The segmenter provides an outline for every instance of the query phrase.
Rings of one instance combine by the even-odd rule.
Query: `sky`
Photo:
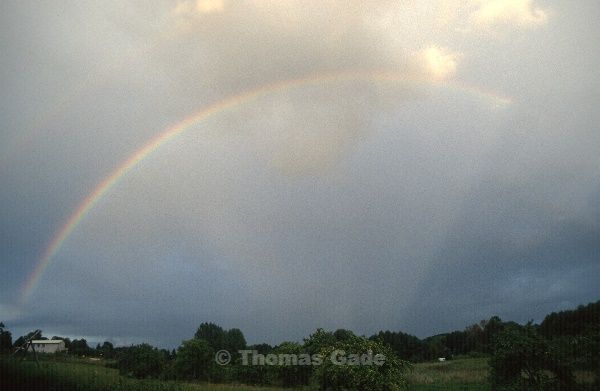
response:
[[[346,328],[368,336],[380,330],[399,330],[423,337],[459,329],[495,315],[518,322],[541,321],[546,314],[600,299],[600,137],[599,4],[595,1],[506,0],[332,1],[185,0],[171,1],[7,1],[0,4],[0,319],[16,337],[39,327],[47,336],[58,335],[124,344],[144,342],[171,348],[192,337],[200,322],[214,322],[225,328],[241,328],[249,343],[300,341],[318,328]]]

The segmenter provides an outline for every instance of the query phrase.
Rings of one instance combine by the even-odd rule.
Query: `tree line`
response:
[[[214,323],[201,323],[192,338],[183,341],[176,350],[159,349],[148,344],[115,347],[108,341],[91,348],[85,339],[51,338],[64,340],[70,355],[103,357],[124,375],[140,378],[195,380],[215,382],[237,382],[251,384],[290,386],[312,385],[316,389],[392,390],[401,388],[406,384],[405,375],[412,362],[428,361],[443,357],[448,360],[464,356],[490,356],[490,380],[495,389],[575,389],[574,369],[594,370],[597,384],[600,377],[600,301],[571,310],[548,314],[540,324],[506,322],[495,316],[459,330],[422,339],[399,331],[381,331],[369,337],[356,335],[350,330],[340,329],[332,332],[319,329],[301,342],[283,342],[275,346],[264,343],[248,345],[242,331],[236,328],[227,330]],[[369,353],[383,354],[386,358],[384,365],[352,368],[332,365],[326,360],[320,366],[300,365],[243,365],[239,350],[251,350],[263,355],[271,354],[282,355],[320,354],[326,356],[335,350],[362,354]],[[11,333],[0,322],[0,350],[9,350],[12,345]],[[223,349],[232,353],[229,365],[218,365],[215,361],[215,353]],[[27,335],[15,340],[15,346],[23,342]]]

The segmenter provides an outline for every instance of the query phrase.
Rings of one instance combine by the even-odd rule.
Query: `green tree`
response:
[[[272,353],[277,355],[281,360],[278,365],[272,368],[275,376],[282,385],[287,387],[294,386],[306,385],[308,384],[313,371],[312,365],[300,365],[303,363],[298,361],[299,357],[304,354],[307,355],[307,354],[303,346],[297,343],[291,342],[284,342],[276,347]]]
[[[466,338],[467,351],[472,351],[483,352],[485,349],[485,336],[484,332],[485,321],[468,326],[465,330]]]
[[[304,339],[304,348],[308,354],[315,354],[319,353],[322,349],[333,346],[337,341],[335,336],[330,332],[319,328],[312,334],[306,339]]]
[[[350,330],[344,329],[337,329],[333,334],[333,335],[337,341],[347,341],[351,340],[356,337],[354,333]]]
[[[525,326],[511,326],[499,333],[493,346],[493,354],[490,360],[492,385],[495,390],[507,390],[524,389],[531,390],[543,390],[551,388],[572,389],[575,382],[570,368],[561,361],[559,356],[546,339],[539,335],[533,324],[529,323]]]
[[[550,314],[546,316],[539,328],[540,333],[551,341],[551,343],[560,354],[563,361],[571,363],[574,367],[594,371],[596,375],[597,382],[600,383],[600,301],[597,302],[579,306],[574,310],[568,310]]]
[[[194,338],[194,339],[183,341],[176,354],[175,365],[178,376],[187,379],[193,379],[208,380],[214,361],[214,351],[207,341],[203,339]]]
[[[81,356],[90,355],[93,351],[88,345],[86,340],[84,339],[74,339],[70,344],[69,353]]]
[[[202,339],[206,341],[213,350],[217,351],[226,348],[225,344],[226,340],[226,333],[223,328],[213,323],[204,322],[200,325],[196,332],[194,337],[197,339]]]
[[[444,336],[444,343],[452,355],[456,355],[465,354],[469,351],[467,341],[467,333],[463,331],[454,331]]]
[[[367,339],[363,337],[355,337],[349,340],[337,341],[332,345],[323,348],[320,352],[323,359],[323,364],[316,367],[313,377],[313,381],[322,390],[390,391],[402,389],[406,387],[405,371],[409,368],[408,362],[399,359],[388,346],[379,341]],[[379,361],[380,354],[385,360],[378,365],[373,362],[368,366],[365,361],[358,364],[352,357],[369,358]],[[345,364],[340,357],[348,358]]]
[[[156,378],[160,377],[164,368],[166,362],[166,358],[164,353],[156,348],[148,344],[140,344],[120,349],[117,358],[117,365],[121,373],[140,378]]]
[[[252,384],[263,385],[271,383],[275,379],[277,374],[275,372],[271,367],[264,365],[242,365],[239,363],[234,368],[234,377],[240,382],[248,384]],[[247,350],[257,351],[257,353],[265,355],[273,352],[274,348],[270,345],[265,343],[258,344],[247,346]]]
[[[4,324],[5,323],[0,322],[0,352],[3,351],[9,351],[12,347],[12,336],[11,332],[7,330]]]
[[[381,331],[369,339],[378,340],[389,346],[400,358],[411,361],[419,361],[423,359],[424,344],[420,339],[415,336],[401,332]]]
[[[424,340],[424,351],[423,358],[429,360],[434,359],[440,357],[446,357],[446,355],[450,353],[446,347],[444,341],[445,335],[438,335],[429,337]]]
[[[96,347],[97,354],[101,356],[106,359],[109,359],[114,357],[114,347],[112,343],[108,341],[106,341],[100,346],[99,344],[97,348]]]
[[[548,314],[540,325],[540,333],[548,338],[567,335],[571,336],[588,334],[600,325],[600,301],[586,305],[580,305],[577,309]]]
[[[237,356],[239,350],[243,350],[246,349],[246,341],[244,336],[241,330],[236,328],[233,328],[225,332],[224,339],[224,344],[223,348],[229,351],[232,355]]]
[[[482,343],[481,348],[483,352],[490,353],[495,339],[505,327],[505,323],[497,316],[492,316],[489,320],[481,322],[483,330]]]
[[[20,337],[15,341],[13,345],[16,347],[21,346],[25,343],[25,341],[35,336],[35,339],[48,339],[42,336],[42,331],[40,330],[36,330],[31,332],[30,332],[25,335]]]
[[[577,339],[575,344],[577,347],[576,351],[579,351],[579,355],[582,356],[582,363],[581,367],[588,369],[593,370],[596,377],[595,384],[600,390],[600,323],[595,329],[590,331]]]
[[[260,343],[262,344],[257,344],[251,345],[246,348],[249,350],[254,350],[261,354],[267,354],[272,352],[274,348],[270,345],[266,343]]]

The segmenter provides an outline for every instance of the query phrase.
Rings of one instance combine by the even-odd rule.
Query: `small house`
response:
[[[32,346],[36,352],[43,353],[52,353],[64,351],[66,350],[65,344],[63,340],[32,340],[28,348],[28,351],[31,351]]]

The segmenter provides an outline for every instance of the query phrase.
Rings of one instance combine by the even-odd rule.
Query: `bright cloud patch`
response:
[[[224,7],[224,0],[199,0],[195,1],[186,0],[178,3],[173,10],[173,14],[177,16],[198,16],[204,14],[208,14],[223,11]]]
[[[423,63],[425,71],[436,80],[442,80],[451,77],[456,73],[458,62],[460,60],[461,54],[456,52],[453,52],[446,48],[442,48],[435,46],[431,46],[420,51],[419,55]]]
[[[531,26],[540,25],[546,23],[548,18],[548,12],[540,8],[534,6],[532,0],[480,0],[481,5],[479,9],[472,14],[472,20],[477,26],[484,27],[502,24],[510,24],[522,26]]]
[[[175,28],[180,32],[188,32],[192,30],[196,19],[211,14],[221,13],[224,9],[224,0],[198,0],[194,1],[190,0],[186,0],[178,3],[172,10],[172,15],[176,17]]]

